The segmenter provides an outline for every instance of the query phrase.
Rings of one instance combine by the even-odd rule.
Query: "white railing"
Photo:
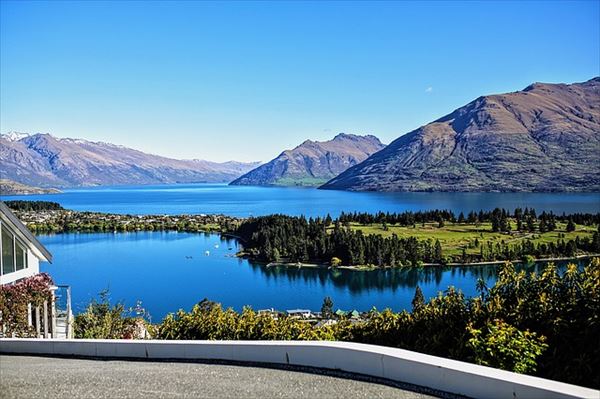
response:
[[[530,398],[600,398],[600,391],[554,381],[400,349],[355,343],[319,341],[202,341],[118,340],[80,340],[0,339],[0,353],[118,359],[172,360],[187,361],[218,360],[236,362],[262,363],[308,367],[337,370],[425,387],[435,390],[477,398],[511,398],[515,399]]]

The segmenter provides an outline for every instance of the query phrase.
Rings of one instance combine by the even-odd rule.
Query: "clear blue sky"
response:
[[[172,157],[217,160],[267,160],[308,138],[322,140],[341,132],[376,135],[386,142],[446,114],[480,95],[519,90],[533,82],[582,82],[600,74],[600,9],[598,1],[504,2],[298,2],[216,2],[1,2],[0,131],[49,132],[60,137],[74,137],[113,142]]]

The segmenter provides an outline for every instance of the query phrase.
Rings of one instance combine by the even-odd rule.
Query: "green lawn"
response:
[[[387,237],[395,234],[400,237],[408,237],[413,236],[421,240],[439,240],[446,255],[456,255],[462,253],[462,249],[466,247],[467,253],[479,254],[479,248],[469,247],[477,238],[480,244],[486,244],[489,240],[493,244],[503,241],[507,243],[516,243],[527,238],[535,243],[546,242],[557,242],[560,234],[564,234],[564,240],[573,239],[578,236],[582,237],[591,237],[597,226],[589,226],[577,225],[575,232],[566,232],[566,223],[557,223],[557,230],[545,233],[529,233],[513,232],[509,234],[491,232],[491,223],[483,223],[478,226],[471,224],[462,224],[446,222],[444,227],[439,228],[437,223],[417,224],[414,228],[394,225],[388,225],[386,230],[379,224],[361,225],[357,223],[350,224],[353,230],[362,230],[364,234],[377,234]],[[516,223],[511,220],[511,226],[515,227]]]
[[[274,182],[274,185],[283,186],[292,186],[313,187],[317,187],[322,185],[330,179],[315,178],[311,177],[304,177],[302,178],[281,178]]]

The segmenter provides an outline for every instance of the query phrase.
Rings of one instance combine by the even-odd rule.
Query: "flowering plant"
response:
[[[52,294],[50,288],[53,284],[51,277],[44,272],[22,280],[10,285],[0,286],[0,333],[6,336],[29,337],[34,336],[34,329],[29,325],[28,318],[28,303],[33,307],[42,306],[45,301],[51,302]]]

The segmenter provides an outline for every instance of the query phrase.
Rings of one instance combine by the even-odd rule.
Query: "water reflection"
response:
[[[323,288],[332,285],[337,288],[347,288],[352,294],[359,294],[365,291],[371,291],[375,290],[381,292],[391,290],[395,292],[400,289],[413,289],[417,286],[440,286],[446,280],[456,283],[465,281],[474,282],[481,279],[492,285],[497,277],[498,265],[458,266],[386,269],[369,271],[353,271],[345,269],[334,269],[305,267],[271,266],[267,267],[264,263],[248,262],[252,270],[267,279],[285,279],[290,283],[301,283],[305,284],[318,282]],[[539,273],[546,267],[547,262],[527,264],[516,263],[515,267],[518,272],[523,270],[527,273]],[[564,271],[567,263],[575,263],[581,268],[586,264],[586,260],[576,260],[571,262],[563,261],[555,262],[559,268],[559,272]]]

